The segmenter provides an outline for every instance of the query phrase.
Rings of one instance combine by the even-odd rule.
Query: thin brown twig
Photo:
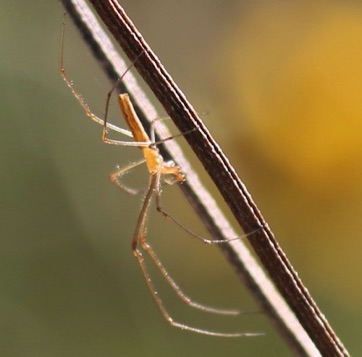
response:
[[[162,104],[181,132],[187,132],[195,128],[186,138],[215,183],[246,234],[252,232],[248,237],[263,266],[268,272],[283,297],[298,318],[302,328],[290,312],[284,301],[280,298],[244,246],[239,242],[230,242],[220,246],[234,268],[276,324],[279,330],[294,350],[301,355],[348,356],[348,353],[319,309],[288,260],[242,182],[185,97],[161,64],[119,4],[114,0],[97,1],[90,0],[100,16],[131,61],[136,61],[135,66]],[[197,182],[197,177],[188,176],[188,183],[181,187],[191,204],[213,236],[228,239],[236,236],[210,197]],[[62,1],[77,20],[79,25],[86,26],[87,19],[80,20],[79,10],[74,11],[73,3],[83,3],[84,0]],[[114,78],[118,76],[112,67],[105,62],[106,57],[93,42],[93,49],[102,60],[108,73]],[[178,152],[175,159],[185,170],[186,162]],[[174,143],[167,143],[167,148],[172,154]],[[88,44],[95,40],[88,36]],[[141,107],[147,106],[141,99]],[[83,29],[83,34],[89,33]]]

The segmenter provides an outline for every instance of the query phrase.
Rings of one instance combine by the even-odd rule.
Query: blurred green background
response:
[[[0,355],[5,356],[217,356],[222,355],[285,356],[292,355],[263,314],[233,318],[209,316],[184,307],[156,274],[155,279],[161,295],[175,319],[195,326],[222,331],[266,331],[266,337],[228,340],[207,337],[172,329],[164,322],[147,290],[139,268],[131,253],[130,242],[142,198],[124,195],[108,182],[107,176],[116,166],[139,157],[139,150],[106,146],[100,140],[101,129],[88,120],[59,75],[59,40],[63,10],[57,1],[15,2],[0,0],[0,62],[1,164]],[[362,10],[359,2],[337,1],[212,1],[129,1],[122,2],[129,14],[197,110],[211,112],[204,120],[243,179],[296,269],[339,336],[353,355],[360,353],[362,311],[361,253],[362,167]],[[258,309],[215,247],[206,247],[193,241],[153,213],[148,236],[167,267],[186,292],[197,300],[211,305],[240,308],[247,311]],[[67,70],[95,113],[102,114],[106,95],[111,86],[97,66],[73,25],[68,20],[65,58]],[[164,189],[164,205],[188,226],[204,233],[176,188]],[[147,172],[141,169],[128,177],[131,181],[143,185],[147,179]],[[115,123],[120,117],[114,103],[111,115]],[[202,168],[196,169],[204,177]]]

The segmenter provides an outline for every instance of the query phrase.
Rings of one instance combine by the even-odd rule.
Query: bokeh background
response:
[[[0,147],[1,234],[0,247],[0,355],[5,356],[217,356],[221,355],[286,356],[292,355],[263,314],[248,314],[235,318],[208,316],[184,307],[155,273],[155,281],[174,318],[196,326],[222,331],[266,331],[266,337],[231,340],[211,338],[172,329],[164,322],[152,301],[130,248],[130,243],[141,200],[121,193],[107,181],[107,176],[116,166],[139,157],[139,150],[109,147],[101,143],[99,126],[88,121],[59,75],[59,40],[63,11],[58,1],[14,2],[0,0]],[[189,1],[121,1],[131,17],[199,112],[208,111],[205,122],[237,169],[289,257],[333,327],[354,356],[361,352],[362,294],[361,269],[362,151],[362,8],[358,1]],[[172,274],[189,295],[208,304],[253,311],[258,309],[215,247],[206,247],[193,241],[153,213],[150,218],[149,237]],[[65,58],[67,70],[94,111],[100,115],[103,111],[106,93],[111,86],[95,63],[74,26],[68,20]],[[176,188],[164,189],[164,206],[194,230],[204,233]],[[135,185],[142,185],[147,179],[147,172],[141,169],[128,177]],[[112,104],[112,117],[116,123],[120,116]],[[196,165],[196,170],[204,177],[203,169]]]

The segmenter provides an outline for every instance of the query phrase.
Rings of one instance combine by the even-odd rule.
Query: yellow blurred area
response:
[[[288,2],[279,1],[253,5],[233,30],[225,51],[231,65],[227,70],[227,85],[230,89],[224,99],[230,115],[238,129],[234,137],[234,147],[250,167],[259,166],[250,178],[258,196],[264,192],[272,198],[264,204],[266,217],[271,217],[272,225],[280,234],[278,238],[291,244],[291,252],[296,258],[296,265],[305,262],[308,279],[314,279],[315,283],[331,291],[338,290],[335,299],[351,299],[359,306],[362,295],[362,285],[358,283],[359,277],[362,245],[360,237],[362,232],[360,220],[362,203],[362,11],[359,6],[346,3],[317,2],[313,4],[305,2]]]
[[[242,104],[244,111],[246,104],[250,121],[261,151],[292,179],[318,193],[327,187],[337,189],[336,183],[347,185],[340,187],[342,194],[360,183],[362,164],[362,102],[361,98],[362,88],[362,13],[351,7],[325,5],[323,16],[317,18],[314,14],[301,14],[313,17],[314,26],[302,34],[298,43],[289,44],[290,30],[294,30],[294,23],[285,19],[290,16],[291,6],[287,5],[289,11],[282,13],[279,5],[266,7],[263,12],[256,16],[263,16],[263,21],[250,21],[252,26],[263,24],[263,38],[250,39],[252,49],[240,46],[236,48],[239,53],[232,57],[232,70],[240,74],[240,80],[234,80],[235,90],[229,91],[233,97],[243,91],[245,102],[241,102],[234,98],[234,102]],[[280,58],[280,51],[284,51],[285,58]],[[244,32],[259,34],[252,29]],[[247,59],[243,59],[246,53],[250,54]],[[276,37],[280,43],[275,45]],[[301,15],[294,11],[294,15]]]

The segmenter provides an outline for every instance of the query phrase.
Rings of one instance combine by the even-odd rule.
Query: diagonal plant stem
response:
[[[220,191],[240,225],[246,234],[262,265],[269,274],[273,284],[250,253],[242,241],[231,241],[219,246],[238,275],[263,307],[293,350],[300,355],[349,356],[347,351],[319,309],[278,243],[244,185],[192,107],[116,0],[90,0],[98,14],[109,29],[126,54],[155,94],[181,132],[191,132],[185,137]],[[218,239],[230,239],[236,237],[235,233],[211,196],[202,185],[175,142],[167,141],[161,149],[163,155],[176,161],[187,174],[187,181],[180,187],[193,208],[212,235]],[[72,16],[95,55],[113,81],[120,77],[126,69],[106,35],[99,26],[84,0],[62,0],[63,4]],[[158,115],[130,74],[124,78],[127,91],[132,97],[138,108],[141,119],[147,122]],[[161,124],[158,128],[158,134],[164,137],[170,136]]]

